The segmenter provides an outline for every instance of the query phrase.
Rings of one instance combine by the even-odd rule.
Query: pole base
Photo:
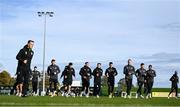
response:
[[[47,92],[43,91],[41,92],[41,96],[45,96],[47,94],[45,93]]]

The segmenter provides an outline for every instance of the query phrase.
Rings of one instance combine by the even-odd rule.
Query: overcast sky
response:
[[[43,31],[43,18],[37,15],[37,11],[52,11],[55,13],[53,18],[47,17],[47,32],[46,55],[46,64],[47,66],[52,58],[56,58],[58,64],[71,62],[75,62],[75,68],[77,66],[76,62],[83,62],[87,61],[92,62],[106,62],[105,65],[107,65],[109,61],[117,61],[116,66],[119,67],[119,74],[118,79],[123,77],[121,63],[123,66],[128,58],[132,58],[137,68],[141,62],[146,62],[147,64],[154,64],[160,75],[156,78],[162,80],[162,84],[156,84],[156,86],[169,87],[169,76],[176,70],[180,70],[180,0],[102,0],[0,0],[0,10],[1,8],[0,17],[0,68],[8,70],[13,76],[16,71],[17,62],[15,58],[19,50],[26,44],[27,40],[32,39],[36,42],[34,48],[35,54],[33,58],[32,65],[42,65]]]

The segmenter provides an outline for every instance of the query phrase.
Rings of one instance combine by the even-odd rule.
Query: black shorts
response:
[[[72,80],[66,79],[63,81],[63,85],[67,86],[68,85],[72,85]]]
[[[89,86],[90,85],[90,81],[84,80],[83,82],[82,80],[82,85],[85,86]]]
[[[58,79],[54,79],[50,78],[49,81],[49,83],[55,82],[53,83],[58,83]]]
[[[113,86],[114,86],[115,83],[114,80],[108,80],[108,85]]]
[[[22,76],[21,75],[17,75],[16,82],[18,84],[22,84],[24,80]]]

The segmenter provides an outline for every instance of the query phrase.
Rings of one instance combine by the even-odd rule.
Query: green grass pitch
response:
[[[162,98],[143,99],[136,99],[134,98],[130,99],[126,99],[119,97],[115,97],[111,99],[108,99],[110,98],[104,96],[99,98],[100,99],[93,97],[86,98],[84,97],[74,97],[76,98],[70,97],[68,98],[60,96],[56,96],[52,98],[49,96],[39,96],[35,97],[31,96],[24,98],[19,97],[15,96],[7,96],[4,95],[0,96],[0,106],[108,106],[106,107],[111,106],[180,106],[180,99],[170,98],[172,99]]]

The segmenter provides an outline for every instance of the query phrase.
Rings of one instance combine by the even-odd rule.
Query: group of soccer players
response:
[[[154,77],[156,77],[156,71],[152,69],[152,65],[150,65],[148,66],[148,70],[145,69],[144,64],[145,63],[141,63],[140,66],[140,68],[135,71],[135,69],[133,65],[132,66],[132,61],[130,58],[128,61],[128,65],[125,66],[124,69],[125,78],[127,87],[126,93],[128,94],[124,97],[127,98],[125,97],[131,98],[130,93],[130,92],[132,85],[132,78],[134,74],[137,78],[138,87],[139,87],[137,91],[136,98],[140,97],[143,98],[145,97],[142,94],[142,88],[144,84],[144,93],[146,98],[151,98],[151,92],[154,81]]]
[[[18,60],[17,75],[16,87],[17,89],[17,95],[23,97],[27,96],[27,92],[29,85],[29,79],[32,75],[32,79],[33,93],[37,95],[37,88],[38,78],[40,77],[40,73],[36,70],[38,68],[36,67],[35,66],[33,72],[29,72],[31,71],[30,67],[32,58],[34,53],[32,50],[35,41],[29,40],[27,44],[21,49],[17,55],[16,59]],[[138,88],[136,96],[136,98],[152,98],[151,93],[154,81],[154,77],[156,77],[156,72],[157,71],[153,70],[152,65],[148,65],[148,70],[145,69],[145,64],[143,63],[140,64],[140,68],[136,70],[133,64],[131,59],[128,59],[128,64],[124,67],[123,72],[125,76],[126,86],[126,94],[124,98],[131,98],[130,92],[131,92],[133,77],[134,74],[137,78]],[[102,78],[103,74],[103,70],[101,66],[101,63],[97,63],[97,64],[96,68],[92,71],[89,65],[89,62],[85,62],[84,66],[80,69],[79,74],[81,77],[82,85],[82,89],[80,94],[81,98],[82,96],[86,96],[88,99],[90,92],[90,78],[91,80],[93,76],[94,78],[94,94],[98,99],[100,95],[100,94]],[[51,59],[51,65],[49,65],[47,69],[47,73],[49,77],[49,82],[50,86],[49,87],[52,98],[54,96],[57,89],[58,80],[58,76],[61,72],[59,67],[56,63],[55,59]],[[75,70],[73,67],[73,63],[70,62],[64,69],[61,74],[61,78],[63,78],[64,93],[63,94],[64,96],[68,96],[71,92],[71,87],[73,79],[74,76],[75,78]],[[104,74],[107,79],[108,91],[109,98],[115,97],[114,96],[114,92],[115,78],[118,74],[117,69],[113,66],[113,62],[109,62],[109,67],[106,69]],[[172,82],[176,81],[172,87],[172,93],[175,89],[177,94],[177,84],[179,80],[177,73],[170,79]],[[146,96],[143,96],[142,91],[143,85],[144,87],[144,95]]]
[[[156,77],[156,72],[157,71],[153,70],[152,65],[148,65],[148,70],[145,69],[145,64],[143,63],[140,64],[140,68],[136,70],[135,71],[135,67],[134,67],[131,59],[128,59],[128,63],[124,68],[123,72],[125,76],[126,86],[126,94],[124,98],[131,98],[130,92],[132,87],[133,76],[134,74],[137,78],[138,89],[136,94],[136,98],[147,98],[145,99],[152,98],[151,92],[152,94],[152,89],[154,81],[154,77]],[[80,97],[84,96],[89,97],[90,88],[90,78],[91,80],[93,76],[94,78],[93,96],[94,95],[99,99],[102,82],[103,70],[101,66],[101,63],[97,63],[97,64],[96,68],[92,71],[90,67],[89,62],[85,62],[84,66],[80,69],[79,75],[81,76],[82,86]],[[63,77],[64,92],[63,96],[69,96],[71,92],[71,87],[73,79],[74,76],[75,78],[75,70],[73,67],[73,63],[70,62],[65,68],[61,74],[61,78]],[[108,88],[108,92],[109,98],[115,97],[114,96],[114,92],[115,78],[118,74],[118,73],[115,67],[113,67],[113,62],[109,62],[109,66],[105,71],[105,76],[107,79]],[[48,67],[47,72],[50,77],[49,81],[50,83],[50,87],[51,93],[52,93],[56,94],[53,92],[58,88],[56,88],[58,81],[58,75],[60,71],[59,67],[55,64],[55,59],[52,59],[51,63],[52,64]],[[168,96],[174,91],[176,91],[176,98],[179,96],[177,95],[179,78],[177,75],[177,71],[175,71],[175,74],[171,77],[170,81],[172,81],[172,89]],[[53,91],[52,85],[53,82],[54,84],[54,89]],[[144,86],[143,95],[142,93],[142,89]]]

